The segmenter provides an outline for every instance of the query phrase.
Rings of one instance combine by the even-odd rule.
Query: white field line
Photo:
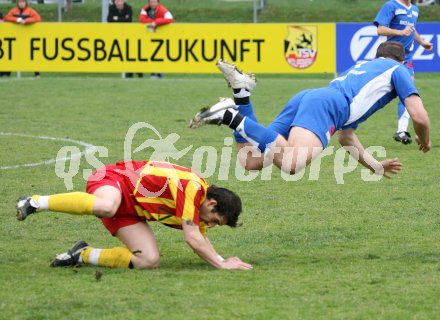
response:
[[[75,144],[86,147],[83,151],[77,154],[72,154],[69,156],[57,159],[51,159],[34,163],[21,164],[10,166],[0,166],[0,170],[14,169],[19,168],[28,167],[32,167],[44,165],[48,165],[54,163],[58,161],[64,161],[69,160],[73,158],[81,157],[81,156],[95,151],[96,147],[93,145],[83,141],[67,138],[60,138],[44,136],[38,136],[18,133],[0,132],[0,136],[16,136],[28,138],[32,138],[46,140],[59,141],[63,141]]]

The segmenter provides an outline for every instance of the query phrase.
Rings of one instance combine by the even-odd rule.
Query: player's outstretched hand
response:
[[[422,144],[418,136],[416,136],[416,141],[419,146],[419,150],[425,153],[431,150],[431,141],[430,141],[426,144]]]
[[[383,176],[387,178],[391,178],[390,173],[392,174],[396,174],[403,169],[403,165],[398,160],[398,158],[393,158],[395,159],[386,159],[381,161],[382,166],[384,170],[383,175]]]
[[[424,49],[428,51],[432,51],[433,47],[433,44],[429,42],[425,41],[424,40],[421,44],[424,48]]]
[[[237,257],[230,257],[232,258],[225,259],[223,262],[223,268],[226,269],[250,270],[253,268],[252,265],[244,262],[240,259]]]

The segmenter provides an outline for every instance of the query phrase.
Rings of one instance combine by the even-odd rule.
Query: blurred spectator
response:
[[[109,10],[107,20],[109,22],[132,22],[132,7],[127,3],[123,0],[114,0],[114,3],[109,6]]]
[[[142,8],[139,17],[139,22],[147,24],[147,30],[155,31],[158,26],[169,24],[173,22],[173,17],[171,13],[167,8],[160,4],[160,0],[149,0],[149,4]],[[162,78],[164,74],[160,73],[152,73],[151,76],[153,79]]]
[[[3,15],[0,11],[0,23],[3,22]],[[0,70],[0,77],[5,76],[3,75],[7,75],[7,72],[1,72]]]
[[[41,21],[41,16],[33,9],[28,6],[28,0],[17,0],[17,6],[11,9],[4,18],[4,21],[11,22],[19,24],[32,24]]]
[[[109,6],[109,10],[107,18],[107,21],[111,23],[117,22],[118,23],[127,23],[132,22],[132,8],[129,4],[124,1],[126,0],[114,0],[114,3]],[[131,78],[133,77],[133,73],[125,73],[125,77],[127,78]],[[137,73],[137,74],[140,78],[143,77],[143,73]]]
[[[436,2],[435,0],[419,0],[415,1],[415,5],[416,4],[420,6],[427,6],[433,4],[437,3]]]
[[[162,25],[169,24],[173,22],[173,17],[171,13],[167,8],[160,4],[160,0],[149,0],[149,4],[142,8],[139,17],[139,22],[145,23],[150,26],[154,29]]]
[[[41,21],[41,17],[38,12],[28,6],[28,0],[17,0],[17,6],[11,9],[4,18],[4,21],[9,22],[25,25],[36,23]],[[35,71],[35,77],[40,77],[40,73]],[[10,76],[10,71],[9,74]]]
[[[64,13],[66,14],[72,11],[73,4],[73,0],[66,0],[65,2]]]

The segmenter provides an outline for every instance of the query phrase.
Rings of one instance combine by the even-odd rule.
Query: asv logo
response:
[[[299,57],[304,58],[315,58],[316,56],[317,51],[316,50],[306,49],[298,49],[298,51]]]
[[[363,60],[371,60],[375,58],[376,52],[378,47],[382,42],[386,41],[386,37],[378,36],[377,33],[377,29],[374,25],[372,26],[366,26],[358,30],[353,36],[350,43],[350,52],[351,56],[354,61]]]

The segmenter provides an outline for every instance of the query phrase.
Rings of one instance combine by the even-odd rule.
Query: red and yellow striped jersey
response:
[[[201,233],[205,235],[207,231],[207,227],[205,223],[200,220],[199,211],[200,206],[206,198],[206,194],[208,186],[206,181],[198,174],[188,168],[166,162],[148,161],[128,161],[116,163],[121,169],[118,173],[123,175],[127,185],[135,199],[135,208],[138,215],[144,217],[149,221],[157,221],[165,225],[175,228],[181,229],[183,220],[190,221],[199,226]]]

